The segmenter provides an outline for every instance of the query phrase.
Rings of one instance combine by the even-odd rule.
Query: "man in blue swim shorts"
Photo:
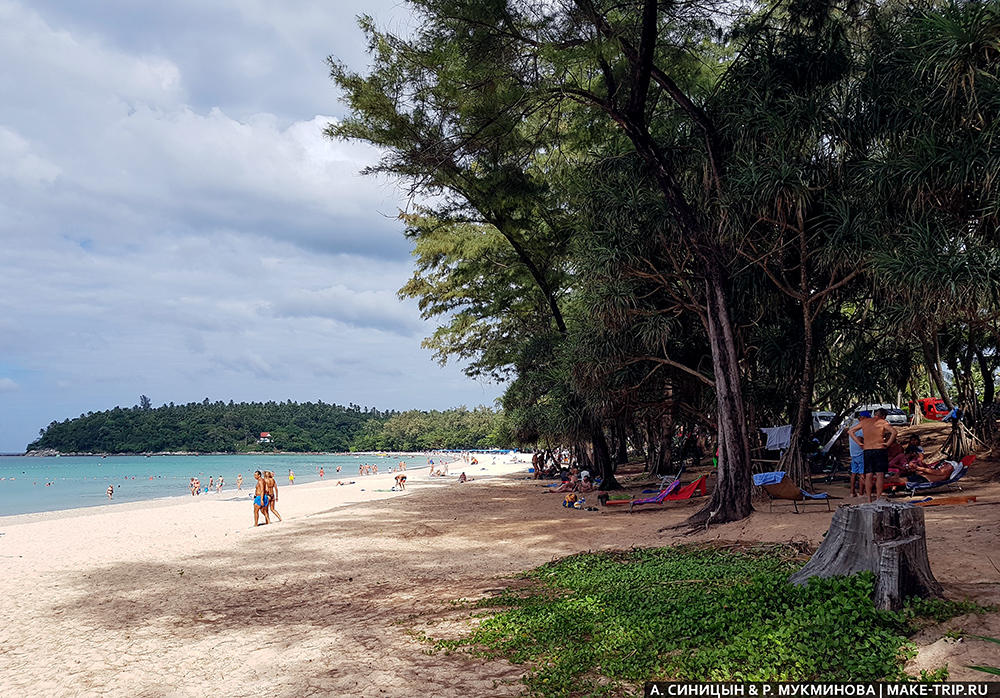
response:
[[[270,524],[268,510],[269,498],[266,492],[266,488],[265,483],[262,477],[261,471],[257,470],[254,474],[256,483],[254,501],[254,525],[259,526],[259,517],[262,511],[267,525]]]
[[[849,439],[851,461],[850,466],[850,496],[854,497],[859,495],[863,496],[867,495],[864,473],[863,445],[855,442],[853,439]],[[871,414],[868,410],[854,413],[854,419],[851,424],[852,428],[859,424],[860,418],[870,418]]]

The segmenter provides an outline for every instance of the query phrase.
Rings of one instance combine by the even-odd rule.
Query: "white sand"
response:
[[[453,604],[454,599],[489,596],[509,582],[503,577],[577,551],[709,541],[821,541],[831,515],[817,506],[805,514],[759,511],[747,520],[688,537],[671,528],[702,504],[694,500],[638,513],[577,511],[560,507],[561,499],[518,474],[527,463],[490,465],[486,456],[482,470],[466,469],[475,482],[455,484],[460,468],[451,467],[448,479],[428,478],[426,469],[409,470],[406,493],[387,492],[395,475],[356,477],[353,487],[338,487],[334,481],[280,487],[278,507],[286,521],[253,529],[249,496],[174,500],[144,506],[121,504],[62,513],[0,518],[0,596],[8,613],[0,641],[0,694],[15,696],[113,695],[118,696],[482,696],[515,696],[524,689],[517,681],[525,668],[457,653],[430,653],[420,634],[447,637],[468,628],[470,610]],[[1000,515],[1000,485],[970,476],[967,491],[981,497],[975,506],[928,508],[928,548],[934,572],[953,598],[968,596],[989,604],[1000,601],[995,549]],[[993,645],[979,641],[948,645],[940,628],[927,631],[915,669],[951,664],[952,678],[979,679],[964,663],[1000,663]],[[965,632],[1000,635],[999,614],[951,621]]]
[[[488,478],[527,469],[526,463],[485,456],[477,466],[454,462],[447,477],[430,477],[426,467],[407,470],[406,491],[391,491],[396,473],[354,477],[354,484],[337,485],[337,477],[297,486],[279,483],[278,509],[284,522],[253,528],[252,488],[196,497],[174,497],[146,503],[129,503],[0,518],[1,596],[8,608],[6,630],[0,634],[0,695],[74,695],[94,692],[118,695],[205,695],[221,687],[221,695],[257,694],[250,677],[257,676],[267,695],[283,695],[279,656],[292,644],[282,635],[298,637],[294,662],[308,661],[310,616],[285,588],[291,578],[302,584],[301,561],[321,561],[322,572],[308,572],[304,579],[331,578],[331,592],[351,577],[338,578],[335,555],[311,529],[316,522],[337,513],[333,525],[341,535],[359,541],[379,533],[380,522],[365,510],[345,515],[344,505],[393,499],[392,508],[406,508],[405,499],[426,490],[455,489],[454,496]],[[255,608],[277,602],[296,606],[285,615],[290,625],[268,623],[255,617]],[[222,613],[236,625],[200,639],[184,626],[207,630]],[[327,658],[336,660],[339,638],[320,634]],[[458,484],[458,475],[464,470],[475,482]],[[289,695],[302,695],[299,678]]]

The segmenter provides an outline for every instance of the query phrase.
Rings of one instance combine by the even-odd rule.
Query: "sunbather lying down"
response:
[[[910,469],[904,473],[907,477],[906,478],[898,477],[887,481],[886,485],[901,485],[907,482],[915,483],[924,482],[929,482],[934,483],[947,481],[954,474],[954,464],[948,460],[943,460],[935,464],[929,465],[912,465]]]

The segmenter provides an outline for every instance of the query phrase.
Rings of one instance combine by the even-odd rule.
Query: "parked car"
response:
[[[917,401],[917,406],[921,411],[922,415],[926,418],[931,420],[940,421],[947,417],[950,411],[944,402],[938,398],[919,398]]]
[[[857,409],[857,411],[866,411],[874,413],[877,409],[885,409],[886,411],[897,408],[896,406],[890,403],[871,403],[873,404],[860,405]]]
[[[835,412],[825,411],[812,411],[812,424],[813,432],[818,431],[831,423],[833,419],[837,416]]]
[[[904,410],[897,408],[892,408],[887,410],[887,415],[886,419],[889,424],[893,426],[906,426],[909,424],[909,420],[908,416]]]

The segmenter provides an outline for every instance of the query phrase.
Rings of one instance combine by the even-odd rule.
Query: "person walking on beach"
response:
[[[289,468],[288,480],[289,478],[289,485],[294,484],[294,480],[295,476],[293,471]]]
[[[237,476],[237,487],[238,491],[242,491],[243,477],[241,473],[240,472]]]
[[[268,508],[269,502],[265,487],[265,483],[261,471],[257,470],[254,474],[256,482],[254,501],[254,526],[259,526],[259,517],[262,511],[267,525],[270,523],[269,519]]]
[[[868,494],[869,503],[876,497],[880,499],[883,495],[884,480],[888,470],[888,447],[896,440],[897,432],[886,420],[887,413],[886,409],[877,409],[872,418],[862,418],[859,423],[849,429],[849,436],[854,442],[863,447],[864,477],[864,487]],[[873,474],[875,481],[874,498],[872,486]],[[862,439],[858,439],[857,433],[862,435]]]
[[[264,471],[265,490],[269,500],[269,511],[278,517],[279,523],[282,519],[275,506],[278,497],[276,481],[272,471]]]
[[[217,487],[217,493],[221,493],[221,492],[223,488],[224,481],[222,476],[220,475],[218,480]]]

